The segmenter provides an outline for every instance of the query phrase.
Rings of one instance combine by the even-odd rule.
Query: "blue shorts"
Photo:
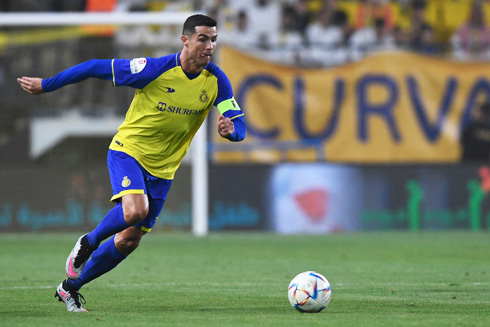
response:
[[[148,216],[135,226],[146,232],[151,231],[162,209],[173,180],[160,179],[152,175],[141,166],[135,159],[124,152],[109,150],[107,158],[108,167],[113,191],[113,196],[110,202],[120,202],[123,195],[128,194],[147,194],[149,202],[149,211]]]

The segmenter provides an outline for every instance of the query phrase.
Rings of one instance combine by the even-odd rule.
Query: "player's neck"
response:
[[[184,71],[185,72],[189,74],[198,74],[202,71],[203,67],[194,63],[192,59],[185,53],[185,50],[183,50],[180,55],[180,62],[181,66]]]

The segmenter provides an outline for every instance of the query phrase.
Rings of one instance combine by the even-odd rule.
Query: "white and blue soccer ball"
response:
[[[301,312],[312,313],[316,313],[321,311],[326,308],[330,301],[331,297],[331,287],[329,281],[321,274],[314,271],[306,271],[295,276],[289,284],[288,295],[289,300],[292,306]]]

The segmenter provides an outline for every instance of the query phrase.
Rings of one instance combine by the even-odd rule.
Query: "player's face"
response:
[[[217,32],[216,27],[201,26],[197,26],[196,31],[189,39],[187,36],[185,41],[184,39],[184,44],[187,48],[190,59],[192,60],[194,65],[201,67],[206,66],[210,62],[216,48],[217,36]]]

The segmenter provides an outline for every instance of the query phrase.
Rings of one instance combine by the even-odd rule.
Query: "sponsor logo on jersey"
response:
[[[122,184],[123,187],[128,187],[131,183],[131,182],[126,175],[123,179]]]
[[[165,92],[170,93],[174,93],[175,91],[175,89],[168,87],[163,87],[165,91]]]
[[[146,58],[135,58],[130,61],[130,68],[131,74],[136,74],[142,71],[146,66],[147,62]]]
[[[167,105],[167,103],[159,102],[156,109],[162,112],[165,112],[183,115],[187,115],[189,116],[194,115],[198,115],[202,113],[202,110],[199,110],[184,108],[171,105]]]

